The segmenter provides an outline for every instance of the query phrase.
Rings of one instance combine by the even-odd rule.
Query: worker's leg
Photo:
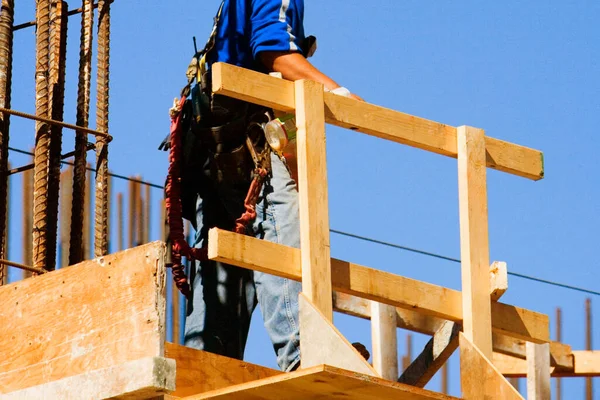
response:
[[[201,263],[197,263],[192,285],[193,296],[188,305],[185,332],[185,345],[190,347],[223,355],[234,358],[242,359],[248,333],[251,315],[256,303],[253,279],[251,271],[220,263],[207,261]],[[206,240],[208,229],[215,226],[223,228],[230,228],[231,221],[221,202],[217,198],[213,190],[206,195],[198,198],[197,207],[197,219],[198,227],[195,246],[202,247]]]
[[[298,282],[255,271],[254,276],[257,296],[263,316],[265,326],[275,349],[279,366],[283,370],[288,371],[298,367],[300,358],[299,343],[298,298],[302,285]],[[277,156],[272,154],[272,177],[264,185],[262,194],[257,205],[257,217],[253,226],[256,236],[272,242],[298,248],[300,247],[298,196],[297,188],[285,165]]]

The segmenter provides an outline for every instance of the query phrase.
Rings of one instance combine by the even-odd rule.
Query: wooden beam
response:
[[[299,311],[301,354],[301,368],[304,369],[325,364],[344,369],[372,376],[379,376],[377,372],[350,343],[344,337],[335,327],[310,301],[302,292],[299,296]]]
[[[461,384],[464,400],[494,399],[511,400],[523,400],[523,398],[513,386],[503,377],[499,371],[473,343],[462,332],[459,334],[461,377]]]
[[[422,314],[416,311],[396,307],[396,327],[432,336],[446,320],[431,316]],[[334,292],[334,310],[338,312],[369,320],[371,319],[371,301],[355,296],[340,292]]]
[[[488,224],[487,205],[487,192],[485,158],[485,142],[483,130],[464,126],[460,126],[457,132],[460,222],[463,307],[463,326],[465,335],[490,361],[492,357],[492,339],[490,297]]]
[[[494,351],[500,353],[522,359],[527,359],[526,345],[526,341],[496,334],[493,334],[493,345]],[[571,346],[557,342],[550,342],[550,365],[556,367],[561,370],[573,371],[574,364]]]
[[[458,322],[462,322],[462,293],[458,291],[407,278],[332,258],[332,285],[334,290],[421,313],[431,315]],[[215,228],[209,231],[208,251],[210,259],[299,281],[301,276],[300,250]],[[538,343],[549,342],[549,316],[502,303],[494,302],[492,306],[492,323],[494,330],[505,335]]]
[[[40,399],[60,399],[64,400],[87,399],[145,399],[175,390],[175,378],[176,372],[175,361],[159,357],[150,357],[127,362],[122,364],[88,372],[6,394],[2,396],[3,400]]]
[[[408,309],[396,308],[396,319],[397,327],[432,336],[446,321],[444,319],[422,314]],[[339,292],[334,292],[334,311],[340,312],[360,318],[367,319],[371,319],[371,302],[366,299]],[[490,267],[490,284],[491,296],[497,300],[506,292],[508,283],[506,263],[494,261]],[[520,341],[523,345],[522,355],[525,359],[524,341]],[[506,341],[511,339],[507,337],[501,337]],[[493,340],[495,341],[498,335],[493,335]],[[512,343],[516,340],[512,339]]]
[[[325,92],[325,119],[327,123],[436,153],[456,158],[458,154],[456,143],[457,133],[454,127],[374,105],[339,96]],[[213,92],[288,112],[295,111],[294,83],[256,72],[247,70],[228,64],[216,63],[212,68]],[[492,138],[485,138],[486,165],[494,169],[535,180],[542,179],[544,175],[543,156],[540,151]]]
[[[164,263],[165,245],[158,241],[147,245],[82,263],[0,288],[0,324],[5,332],[10,332],[10,340],[0,340],[0,392],[9,392],[81,374],[87,371],[105,368],[141,358],[164,356],[165,327],[165,279],[166,269]]]
[[[600,351],[573,351],[572,355],[574,360],[574,366],[572,370],[562,370],[555,367],[550,367],[550,372],[552,377],[560,377],[564,378],[571,377],[600,377]],[[511,377],[527,377],[527,361],[499,353],[494,353],[494,363],[502,373],[503,375]]]
[[[396,380],[398,376],[398,359],[396,309],[395,307],[377,302],[371,302],[371,308],[373,317],[371,322],[372,336],[373,367],[383,379]]]
[[[600,376],[600,351],[573,351],[574,363],[574,373],[581,376],[582,375],[590,377],[596,377]]]
[[[323,86],[314,82],[302,80],[295,83],[296,124],[298,129],[297,136],[297,148],[300,230],[303,292],[314,306],[324,315],[327,320],[332,321],[333,315],[332,302],[328,202],[324,112],[323,107]]]
[[[398,382],[407,384],[423,388],[446,362],[459,345],[459,334],[461,329],[460,324],[451,321],[447,321],[426,345],[424,349],[420,354],[408,367],[398,379]]]
[[[414,387],[393,382],[325,365],[321,365],[308,369],[297,370],[297,371],[226,388],[199,395],[186,397],[185,400],[250,400],[283,400],[328,399],[361,400],[396,400],[400,399],[413,400],[458,400],[457,398]]]
[[[175,360],[177,368],[176,383],[176,389],[171,395],[179,398],[203,393],[214,390],[283,374],[283,372],[211,353],[202,351],[171,343],[165,343],[165,357]]]
[[[527,355],[527,386],[528,400],[550,400],[550,355],[549,344],[542,344],[526,343]]]

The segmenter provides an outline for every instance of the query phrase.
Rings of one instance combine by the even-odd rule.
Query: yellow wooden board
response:
[[[200,399],[255,400],[297,400],[320,399],[367,400],[425,400],[429,399],[444,400],[457,399],[453,397],[369,376],[324,365],[308,369],[264,379],[249,383],[210,392],[201,395],[188,397],[184,399]]]
[[[164,353],[165,327],[165,292],[166,270],[164,263],[165,245],[159,241],[21,281],[0,288],[0,324],[3,334],[0,343],[0,394],[38,385],[147,357],[162,357]]]

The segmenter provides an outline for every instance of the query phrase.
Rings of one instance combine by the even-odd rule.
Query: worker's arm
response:
[[[332,90],[341,86],[320,71],[307,60],[302,54],[294,52],[287,52],[267,51],[260,53],[259,57],[263,65],[270,71],[280,72],[284,79],[294,81],[304,79],[312,80],[323,84],[326,89]],[[363,101],[360,97],[353,94],[350,97]]]

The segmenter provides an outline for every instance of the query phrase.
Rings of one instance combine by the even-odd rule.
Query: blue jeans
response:
[[[191,347],[239,359],[243,357],[252,314],[258,302],[261,308],[265,327],[274,347],[279,367],[285,371],[294,370],[300,363],[299,341],[298,296],[302,286],[299,282],[212,261],[197,263],[192,285],[193,297],[188,304],[185,332],[185,345]],[[248,235],[289,246],[300,248],[300,239],[298,197],[297,187],[286,166],[276,154],[271,154],[272,164],[272,176],[265,181],[256,207],[257,217],[248,228]],[[197,199],[197,231],[195,245],[201,248],[207,238],[208,230],[213,227],[231,229],[235,220],[243,213],[243,202],[247,192],[247,186],[241,187],[219,185],[203,192]]]

